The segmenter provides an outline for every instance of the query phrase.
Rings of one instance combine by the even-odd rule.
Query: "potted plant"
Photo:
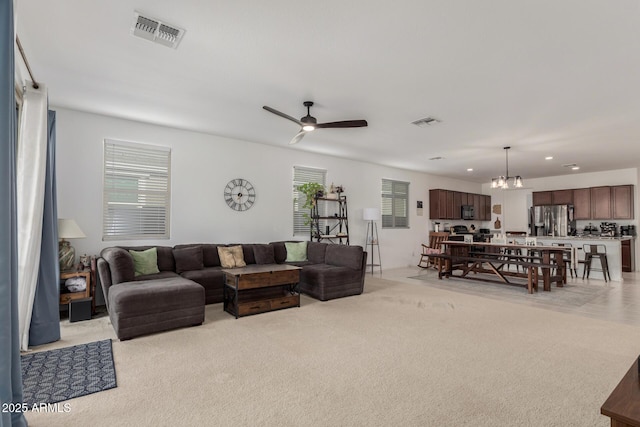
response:
[[[323,197],[325,189],[323,184],[316,183],[310,182],[297,186],[297,190],[305,195],[305,199],[304,204],[301,208],[310,210],[315,204],[316,200],[314,199],[317,197]],[[304,213],[303,216],[305,219],[305,225],[311,224],[311,219],[308,213]]]

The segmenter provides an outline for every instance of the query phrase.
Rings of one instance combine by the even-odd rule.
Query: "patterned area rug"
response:
[[[104,340],[81,345],[24,355],[21,357],[24,403],[29,405],[58,402],[117,387],[111,340]]]

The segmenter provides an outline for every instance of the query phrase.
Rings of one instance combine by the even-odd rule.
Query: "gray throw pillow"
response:
[[[190,271],[203,269],[204,265],[203,262],[203,254],[201,246],[194,246],[185,248],[173,249],[173,253],[176,265],[176,272],[180,274],[185,271]]]
[[[253,247],[254,255],[256,264],[275,264],[275,260],[274,247],[270,244],[254,244]]]

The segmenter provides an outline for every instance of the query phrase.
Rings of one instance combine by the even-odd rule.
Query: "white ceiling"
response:
[[[479,182],[505,172],[504,146],[509,145],[509,174],[529,178],[576,173],[560,165],[577,162],[582,173],[640,166],[640,2],[636,0],[404,0],[392,2],[385,0],[235,0],[213,2],[190,0],[87,1],[83,0],[17,0],[18,33],[36,78],[48,86],[51,105],[88,111],[285,147],[299,129],[295,124],[262,110],[264,104],[298,118],[306,114],[302,101],[316,101],[311,113],[321,122],[366,118],[370,127],[354,129],[318,129],[291,149],[323,153]],[[177,51],[130,35],[134,10],[187,30]],[[409,123],[430,115],[443,121],[436,126],[421,128]]]

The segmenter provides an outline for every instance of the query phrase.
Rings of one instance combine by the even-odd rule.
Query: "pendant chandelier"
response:
[[[506,172],[504,176],[500,176],[492,179],[491,184],[491,188],[495,188],[508,189],[509,187],[509,180],[513,180],[513,184],[514,188],[523,188],[523,182],[521,176],[510,177],[508,167],[508,150],[512,147],[507,146],[503,147],[505,151],[506,157]]]

